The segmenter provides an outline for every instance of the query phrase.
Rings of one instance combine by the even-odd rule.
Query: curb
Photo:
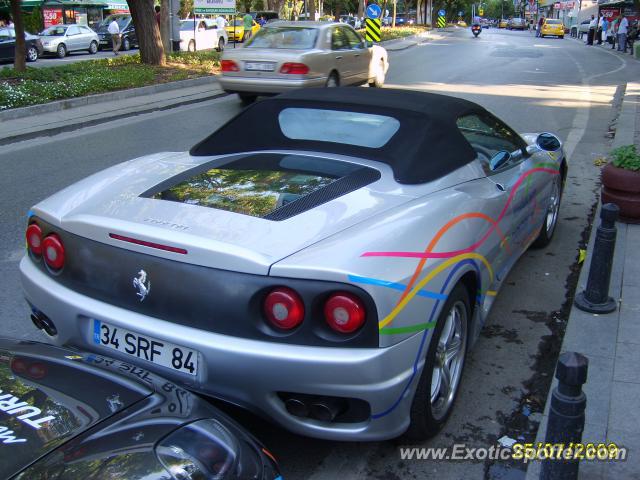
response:
[[[46,129],[37,130],[21,134],[0,138],[0,146],[28,140],[45,136],[52,136],[57,134],[76,130],[138,115],[167,110],[179,107],[207,101],[229,95],[220,89],[207,96],[150,108],[146,108],[121,114],[73,123],[63,126],[58,126]]]
[[[614,148],[635,143],[635,139],[637,112],[637,97],[640,92],[640,83],[627,82],[626,89],[620,114],[616,122],[616,131],[612,147]]]
[[[98,103],[121,100],[142,95],[146,95],[185,88],[210,84],[218,83],[216,76],[206,76],[197,78],[135,88],[62,100],[38,105],[7,110],[0,112],[0,122],[35,115],[60,111],[76,107],[90,105]]]

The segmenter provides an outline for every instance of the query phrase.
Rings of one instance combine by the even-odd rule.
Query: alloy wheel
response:
[[[556,179],[553,184],[553,188],[551,196],[549,200],[549,205],[546,217],[545,225],[547,234],[547,236],[550,236],[556,226],[560,203],[560,194],[559,179]]]
[[[436,350],[431,381],[431,393],[430,397],[432,414],[435,420],[440,420],[446,416],[454,400],[461,377],[466,354],[467,336],[467,310],[464,302],[458,301],[451,308],[447,315],[444,327],[441,332]]]
[[[27,52],[27,60],[30,62],[35,62],[38,58],[38,52],[36,48],[34,47],[29,47],[28,51]]]

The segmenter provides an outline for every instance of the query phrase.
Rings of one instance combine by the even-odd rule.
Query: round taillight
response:
[[[21,374],[25,373],[27,371],[28,365],[24,360],[18,359],[13,359],[11,362],[11,369],[14,373]]]
[[[43,255],[46,263],[51,269],[58,270],[64,266],[65,258],[65,251],[61,239],[55,234],[50,234],[43,240],[42,245]]]
[[[28,226],[26,233],[26,239],[28,247],[33,254],[37,255],[41,255],[42,251],[42,232],[40,227],[37,224],[33,223]]]
[[[275,326],[281,329],[290,330],[301,324],[304,318],[304,305],[302,300],[298,294],[292,289],[284,287],[280,287],[273,290],[266,296],[263,306],[264,313],[268,320]]]
[[[355,332],[364,324],[366,317],[366,312],[364,304],[356,295],[346,292],[339,292],[331,295],[325,304],[324,309],[325,318],[330,327],[337,332],[346,334]]]
[[[46,375],[46,371],[47,371],[46,367],[44,364],[37,362],[39,363],[34,363],[29,366],[28,369],[28,375],[32,378],[37,379],[41,379]]]

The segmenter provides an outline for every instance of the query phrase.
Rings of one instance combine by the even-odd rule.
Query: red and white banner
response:
[[[63,14],[61,8],[46,8],[46,6],[43,10],[44,27],[48,28],[49,26],[61,24],[63,23]]]

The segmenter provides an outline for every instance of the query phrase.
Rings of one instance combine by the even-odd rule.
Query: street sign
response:
[[[368,18],[371,19],[376,19],[380,18],[382,12],[380,6],[376,4],[370,4],[367,6],[366,13]]]
[[[235,0],[193,0],[194,10],[195,13],[204,14],[212,14],[216,13],[221,14],[234,14],[236,11],[236,5]]]
[[[381,20],[378,18],[374,19],[370,18],[366,18],[365,21],[366,34],[365,35],[366,41],[377,42],[381,42]]]
[[[438,11],[437,25],[438,28],[445,28],[446,26],[446,20],[445,16],[446,12],[444,9],[442,9]]]
[[[479,8],[479,16],[483,16],[483,9],[481,8]]]
[[[444,17],[446,15],[446,11],[444,9],[440,9],[438,12],[438,16],[440,16]]]
[[[463,11],[459,11],[458,14],[459,17],[462,17],[464,12]]]

